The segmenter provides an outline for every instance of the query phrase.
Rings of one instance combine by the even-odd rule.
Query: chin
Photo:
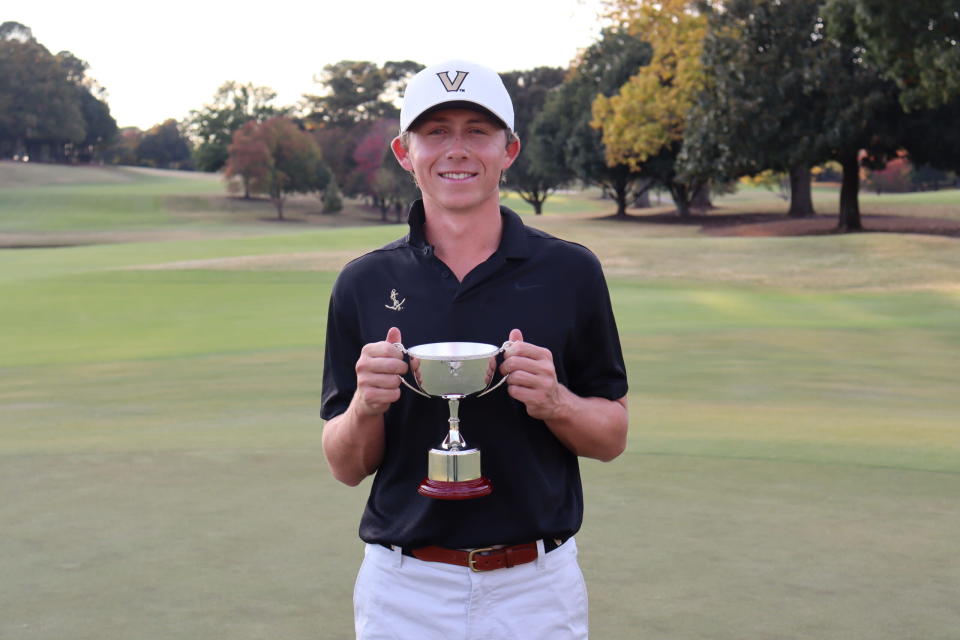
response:
[[[445,194],[438,197],[429,198],[439,205],[450,210],[468,210],[481,207],[490,203],[494,202],[499,205],[499,189],[486,194]]]

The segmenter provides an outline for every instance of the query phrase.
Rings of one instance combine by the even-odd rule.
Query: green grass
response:
[[[217,196],[186,175],[108,173],[115,182],[93,185],[43,166],[31,186],[0,188],[0,219],[17,233],[98,235],[135,227],[176,229],[185,208],[197,215],[192,233],[162,240],[0,251],[0,595],[3,638],[352,638],[351,591],[361,552],[355,533],[369,481],[353,490],[331,480],[320,453],[319,395],[327,297],[338,266],[355,254],[398,237],[401,226],[274,226],[257,213],[231,225]],[[627,453],[611,464],[583,461],[587,514],[578,539],[590,590],[593,635],[597,637],[741,638],[952,639],[960,623],[956,602],[956,533],[960,528],[960,397],[960,254],[954,239],[886,234],[814,238],[710,238],[672,225],[620,224],[591,218],[608,213],[588,193],[578,216],[575,194],[558,211],[527,221],[594,248],[605,263],[630,375],[631,428]],[[102,211],[90,200],[85,222],[54,204],[121,186]],[[755,190],[724,206],[751,210],[778,205],[773,197]],[[923,193],[904,207],[952,207]],[[38,221],[60,219],[47,230]]]
[[[152,174],[141,174],[129,169],[104,169],[97,171],[87,171],[77,178],[80,182],[66,181],[55,184],[32,184],[26,180],[15,186],[10,185],[0,190],[0,232],[84,230],[89,231],[114,231],[122,229],[139,229],[185,223],[175,212],[166,207],[167,201],[185,198],[193,194],[207,194],[223,191],[219,179],[213,175],[187,179],[177,179],[176,175],[160,177]]]

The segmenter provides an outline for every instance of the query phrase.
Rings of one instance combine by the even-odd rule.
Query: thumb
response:
[[[396,327],[391,327],[388,331],[386,338],[386,342],[393,343],[401,343],[401,331]]]
[[[523,342],[523,335],[520,330],[515,328],[511,330],[509,336],[508,340],[512,342]]]

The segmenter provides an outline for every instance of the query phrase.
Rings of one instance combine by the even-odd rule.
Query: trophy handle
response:
[[[408,382],[402,375],[398,375],[401,383],[412,391],[426,398],[433,398],[431,396],[420,389],[415,387]],[[395,347],[404,355],[409,355],[403,344],[398,342],[396,343],[391,343]]]
[[[502,376],[500,381],[480,393],[476,396],[477,398],[482,397],[500,387],[507,380],[507,376]],[[515,343],[509,340],[504,342],[493,358],[503,353],[507,349]]]

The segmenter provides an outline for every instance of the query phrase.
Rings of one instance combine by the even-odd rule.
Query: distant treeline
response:
[[[34,39],[30,28],[15,22],[5,22],[0,27],[0,157],[24,159],[31,157],[44,160],[89,162],[95,160],[117,133],[117,125],[103,96],[105,91],[86,75],[87,63],[66,50],[54,55]]]
[[[544,67],[501,74],[515,103],[517,128],[524,150],[506,176],[507,185],[540,212],[552,191],[573,184],[598,185],[614,202],[621,217],[653,189],[669,192],[680,216],[710,205],[710,194],[729,189],[741,177],[783,181],[793,216],[813,215],[812,176],[832,172],[841,183],[839,229],[860,228],[858,193],[864,177],[878,191],[936,187],[955,182],[960,158],[960,6],[936,0],[881,4],[870,0],[713,0],[617,0],[606,3],[601,35],[564,69]],[[225,172],[245,194],[268,193],[281,214],[285,192],[318,192],[327,213],[338,210],[340,194],[367,198],[384,212],[401,212],[417,191],[387,150],[397,128],[397,102],[407,80],[423,66],[413,61],[370,62],[345,60],[326,66],[317,79],[320,91],[291,106],[276,105],[273,89],[234,82],[224,83],[210,101],[181,121],[170,119],[147,130],[127,129],[114,133],[109,112],[94,81],[84,76],[85,64],[67,52],[51,57],[21,24],[6,23],[0,41],[0,74],[11,74],[28,49],[45,60],[37,72],[15,71],[19,83],[40,83],[18,99],[9,98],[13,80],[0,83],[0,154],[78,161],[94,161]]]

